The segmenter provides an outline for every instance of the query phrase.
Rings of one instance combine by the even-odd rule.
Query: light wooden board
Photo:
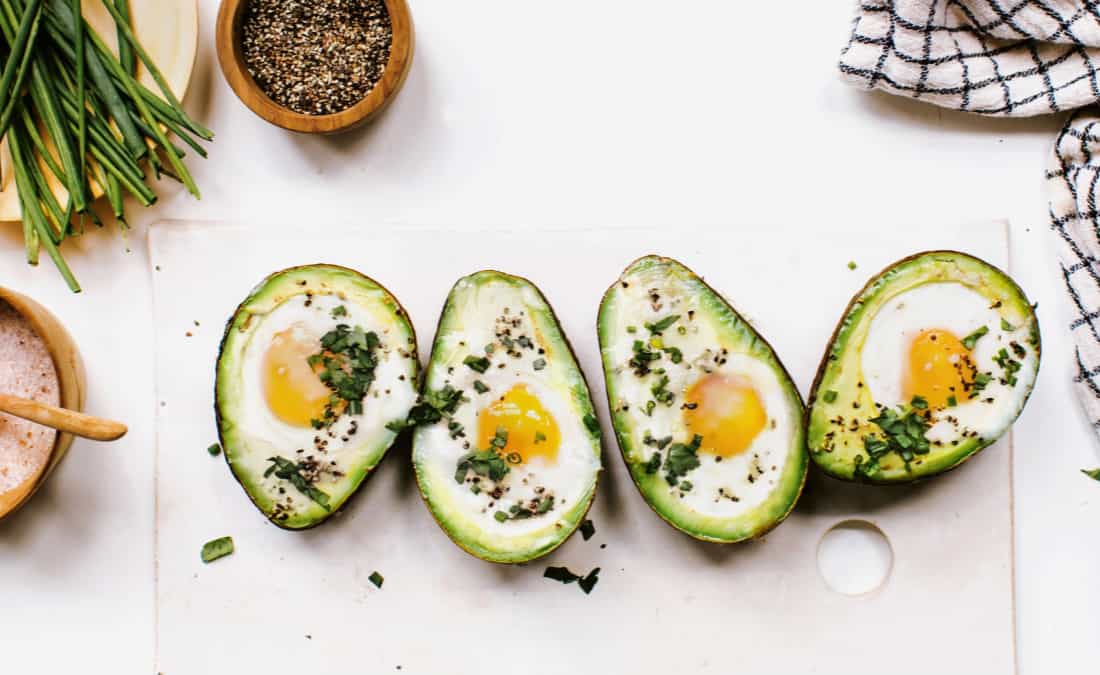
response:
[[[928,248],[957,248],[1007,267],[1005,224],[798,233],[794,228],[745,228],[705,236],[686,228],[457,233],[441,228],[336,227],[312,222],[289,228],[165,222],[151,228],[159,413],[157,425],[157,670],[169,673],[230,672],[351,672],[451,673],[522,672],[530,675],[570,673],[883,673],[976,672],[1005,675],[1015,672],[1010,442],[1003,440],[951,475],[917,486],[887,489],[845,485],[813,475],[792,518],[761,542],[727,547],[698,543],[669,528],[650,511],[634,488],[611,437],[594,328],[599,296],[632,259],[652,251],[681,259],[727,297],[770,340],[805,395],[826,342],[846,303],[869,276],[897,258]],[[443,301],[455,279],[480,268],[495,268],[524,275],[539,285],[555,307],[589,378],[608,439],[604,475],[591,514],[598,532],[589,542],[576,536],[548,558],[522,567],[494,567],[463,554],[435,525],[417,492],[406,447],[397,446],[340,517],[313,531],[289,534],[268,524],[249,502],[221,458],[211,459],[204,450],[216,438],[212,407],[214,363],[224,322],[247,293],[265,274],[287,266],[322,261],[352,266],[384,283],[408,309],[426,355]],[[863,597],[842,596],[828,589],[817,570],[816,548],[824,531],[848,518],[868,519],[884,530],[894,550],[894,568],[884,587]],[[541,577],[547,564],[603,571],[591,596]],[[236,538],[237,554],[205,567],[198,558],[202,542],[224,534]],[[380,591],[366,579],[376,569],[387,578]]]

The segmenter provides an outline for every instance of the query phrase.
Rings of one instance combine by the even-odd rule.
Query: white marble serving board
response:
[[[171,221],[153,226],[150,237],[156,327],[158,408],[156,461],[157,671],[176,673],[248,672],[468,674],[481,673],[752,673],[756,675],[827,672],[905,675],[950,672],[1008,675],[1015,671],[1010,439],[1003,440],[954,473],[915,487],[885,488],[846,485],[814,475],[792,517],[763,541],[726,547],[699,543],[671,529],[650,511],[631,482],[609,427],[595,332],[596,309],[602,293],[632,259],[650,252],[676,257],[707,279],[770,340],[805,396],[831,331],[848,301],[869,276],[899,257],[930,248],[956,248],[1010,269],[1005,223],[870,230],[760,228],[705,235],[675,224],[662,229],[555,230],[526,233],[320,223],[245,228],[227,224]],[[520,274],[536,282],[556,309],[591,384],[606,434],[605,472],[590,516],[598,531],[587,543],[578,534],[546,559],[515,568],[490,565],[462,553],[437,527],[416,491],[407,445],[397,445],[343,513],[315,530],[295,534],[274,528],[254,509],[222,460],[205,453],[216,437],[212,407],[214,364],[224,323],[250,289],[272,270],[313,262],[331,262],[356,268],[387,286],[410,312],[425,359],[444,298],[457,277],[485,267]],[[829,590],[817,569],[817,548],[824,531],[849,518],[870,520],[887,535],[895,556],[886,585],[868,595],[851,597]],[[541,577],[546,565],[603,570],[591,596]],[[232,534],[237,554],[209,565],[198,559],[204,541]],[[381,591],[367,580],[374,569],[386,576]]]

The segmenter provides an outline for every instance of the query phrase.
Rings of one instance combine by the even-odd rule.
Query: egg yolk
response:
[[[948,399],[953,397],[957,403],[969,399],[969,392],[975,376],[975,368],[970,357],[970,352],[958,337],[949,331],[940,329],[923,330],[911,343],[902,383],[903,394],[907,401],[916,395],[924,398],[932,408],[942,409],[948,407]]]
[[[696,381],[685,395],[684,422],[689,431],[702,437],[699,451],[727,458],[741,453],[749,448],[755,438],[764,428],[767,422],[767,415],[764,407],[750,380],[744,376],[719,374],[710,374]]]
[[[523,385],[516,385],[500,398],[480,411],[478,421],[478,449],[489,448],[499,429],[507,433],[507,443],[499,453],[504,456],[515,453],[525,463],[536,457],[541,457],[549,463],[555,462],[560,442],[560,432],[556,421],[535,396]]]
[[[304,340],[301,330],[293,327],[275,335],[264,356],[262,365],[264,394],[268,408],[278,419],[292,426],[309,427],[312,419],[321,419],[331,393],[306,360],[320,350],[316,340]]]

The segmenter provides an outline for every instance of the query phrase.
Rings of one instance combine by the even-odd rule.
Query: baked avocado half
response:
[[[807,463],[802,420],[804,406],[794,383],[771,347],[720,295],[683,264],[668,258],[649,255],[632,263],[606,293],[599,310],[598,333],[612,419],[622,455],[641,494],[658,515],[682,532],[704,541],[732,543],[761,536],[779,524],[792,511],[805,483]]]
[[[584,376],[551,307],[537,288],[527,280],[495,271],[482,271],[458,280],[444,306],[423,385],[422,401],[408,421],[417,425],[413,441],[413,460],[418,486],[432,515],[450,538],[465,551],[489,562],[519,563],[543,556],[562,544],[580,525],[593,499],[601,466],[601,431]]]
[[[901,483],[932,476],[956,467],[1001,436],[1021,413],[1035,382],[1041,355],[1040,329],[1034,310],[1021,288],[1002,271],[976,257],[953,251],[935,251],[918,254],[895,263],[869,281],[850,303],[826,351],[813,386],[807,419],[808,443],[813,460],[826,473],[840,479],[876,483]]]
[[[287,269],[268,276],[251,292],[227,323],[216,367],[215,410],[220,439],[229,468],[257,508],[278,527],[297,530],[317,526],[337,511],[351,496],[388,451],[396,435],[386,424],[407,415],[417,397],[418,360],[414,330],[399,302],[377,282],[353,270],[330,265],[311,265]]]

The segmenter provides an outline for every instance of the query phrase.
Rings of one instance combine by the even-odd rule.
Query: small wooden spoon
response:
[[[113,421],[95,417],[31,400],[0,393],[0,411],[49,427],[84,438],[99,441],[115,441],[127,433],[126,425]]]

